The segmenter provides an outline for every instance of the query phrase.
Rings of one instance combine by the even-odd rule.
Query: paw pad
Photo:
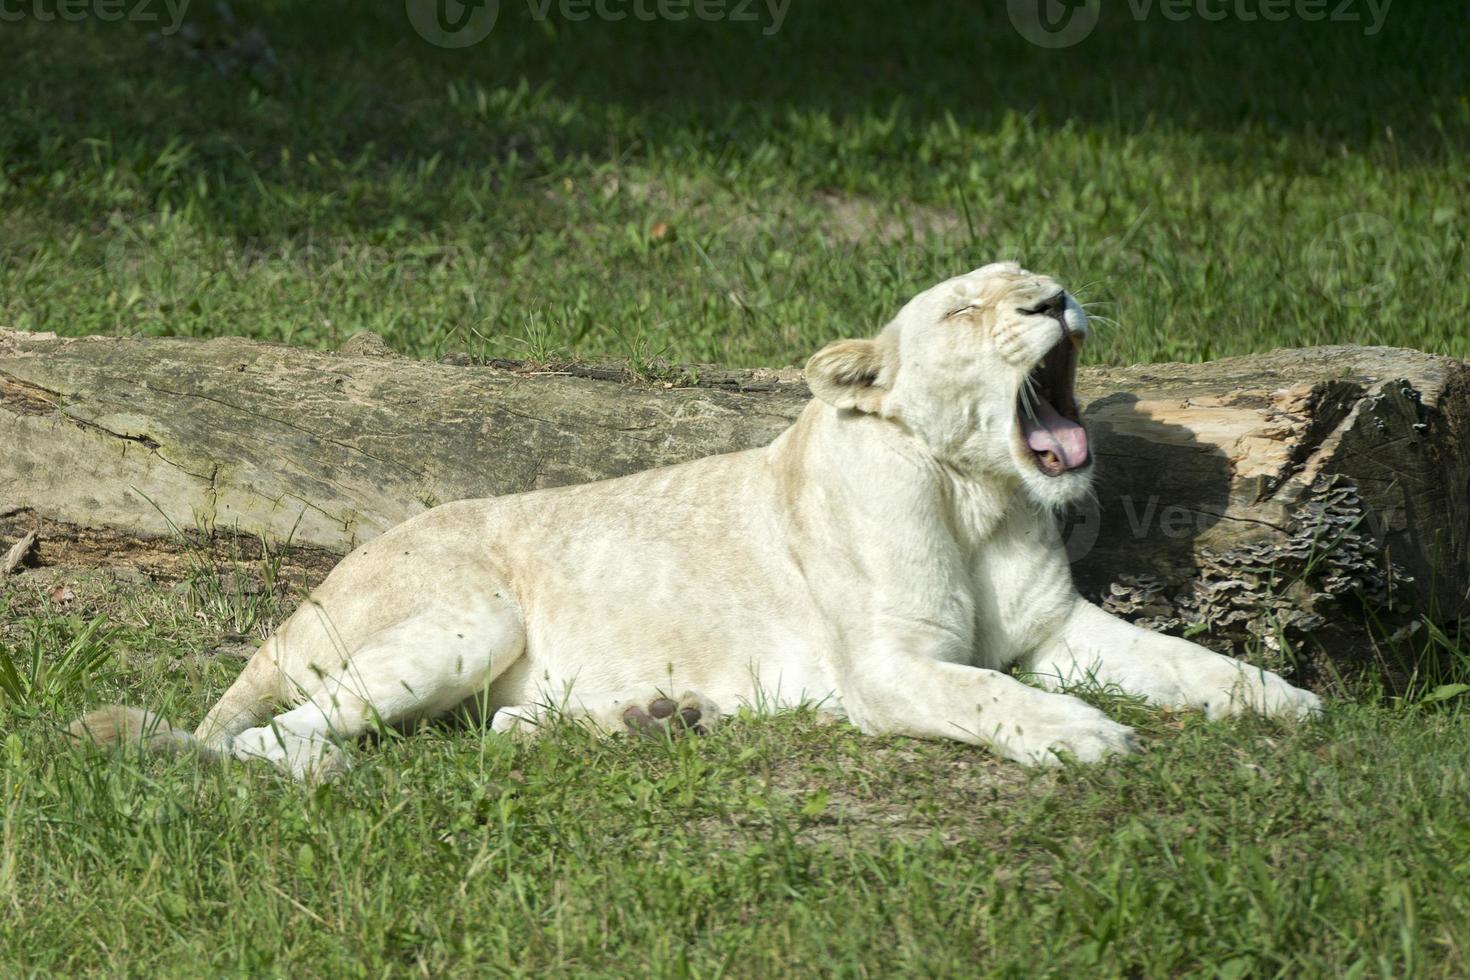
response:
[[[698,697],[686,696],[678,701],[665,697],[658,697],[645,705],[635,704],[628,707],[621,713],[624,724],[630,733],[651,737],[660,737],[666,734],[670,737],[677,738],[687,734],[703,735],[707,732],[710,720]]]

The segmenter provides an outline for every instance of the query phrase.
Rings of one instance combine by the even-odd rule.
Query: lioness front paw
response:
[[[1006,758],[1031,766],[1057,766],[1066,758],[1085,763],[1098,762],[1110,757],[1135,753],[1139,747],[1133,729],[1114,721],[1098,710],[1070,696],[1047,694],[1045,702],[1022,718],[1002,722],[993,743]]]
[[[1305,720],[1320,714],[1322,709],[1321,699],[1314,693],[1292,685],[1275,673],[1247,667],[1234,670],[1229,682],[1204,700],[1205,713],[1211,720],[1253,713],[1289,720]]]
[[[663,736],[678,737],[684,734],[706,734],[717,725],[721,717],[720,709],[712,702],[695,692],[688,691],[677,700],[661,696],[645,704],[634,704],[623,709],[621,716],[624,725],[629,732],[646,736]]]

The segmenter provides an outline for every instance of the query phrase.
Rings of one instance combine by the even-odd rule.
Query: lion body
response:
[[[587,485],[447,504],[415,517],[352,552],[261,649],[193,736],[212,752],[269,760],[300,777],[318,776],[342,764],[334,739],[444,713],[470,701],[493,712],[496,731],[534,731],[550,713],[573,716],[608,731],[650,718],[640,705],[672,702],[705,728],[742,703],[771,710],[811,703],[870,732],[963,740],[1026,763],[1054,763],[1062,754],[1088,761],[1133,749],[1130,730],[1075,698],[1024,684],[1004,672],[1018,666],[1054,688],[1087,677],[1139,692],[1157,703],[1202,707],[1214,714],[1253,709],[1296,717],[1316,711],[1315,696],[1186,641],[1150,634],[1106,615],[1076,594],[1056,524],[1055,508],[1086,490],[1090,472],[1038,473],[1015,426],[1015,401],[1026,371],[1064,336],[1086,333],[1081,308],[1057,306],[1050,327],[1007,303],[1060,288],[1011,266],[997,265],[921,294],[877,340],[834,343],[808,365],[816,401],[770,446]],[[138,730],[103,713],[78,722],[79,729]]]

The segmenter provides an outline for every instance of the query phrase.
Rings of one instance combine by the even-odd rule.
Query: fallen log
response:
[[[318,576],[342,553],[423,509],[448,501],[588,481],[766,443],[791,422],[809,397],[798,372],[677,369],[649,380],[604,367],[426,362],[394,356],[369,336],[334,354],[240,340],[80,338],[0,332],[0,546],[37,532],[31,555],[41,563],[130,563],[168,575],[170,544],[181,532],[207,538],[224,530],[291,545]],[[1458,360],[1395,348],[1327,347],[1216,361],[1083,370],[1079,383],[1098,461],[1098,501],[1071,516],[1066,535],[1082,591],[1122,615],[1269,663],[1305,652],[1340,671],[1375,664],[1378,639],[1465,616],[1470,585],[1470,367]]]

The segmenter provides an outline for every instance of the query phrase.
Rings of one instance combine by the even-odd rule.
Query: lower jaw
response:
[[[1061,467],[1060,461],[1054,464],[1048,464],[1037,457],[1033,454],[1031,462],[1034,469],[1041,475],[1049,479],[1058,479],[1066,475],[1069,471]]]
[[[1094,461],[1091,456],[1081,465],[1065,469],[1059,461],[1049,465],[1041,460],[1035,452],[1028,447],[1022,437],[1019,441],[1020,449],[1018,455],[1022,461],[1020,468],[1023,474],[1030,473],[1047,481],[1061,483],[1068,478],[1088,474]]]

